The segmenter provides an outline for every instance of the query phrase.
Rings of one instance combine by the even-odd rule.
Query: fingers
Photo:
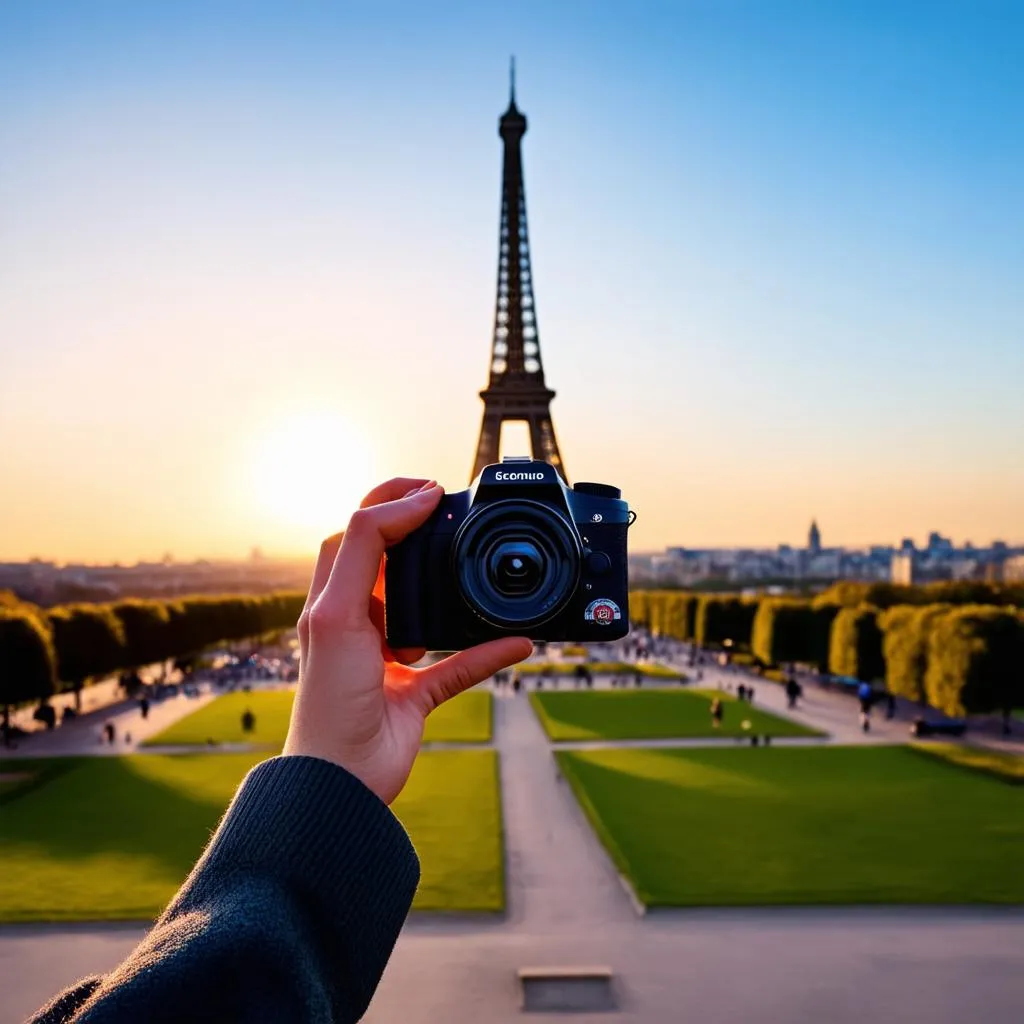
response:
[[[323,591],[329,579],[341,545],[344,533],[340,532],[323,541],[314,570],[313,576],[300,620],[300,635],[307,625],[308,612]],[[413,494],[434,485],[435,481],[428,481],[421,478],[407,478],[401,477],[389,480],[370,491],[363,500],[360,507],[364,508]],[[378,581],[373,589],[383,595],[383,562],[381,562]]]
[[[410,478],[398,477],[387,481],[372,489],[364,498],[360,504],[360,508],[365,508],[398,499],[417,490],[425,489],[425,485],[435,483],[421,478]]]
[[[434,665],[419,671],[417,679],[418,696],[424,701],[424,711],[428,713],[445,701],[497,672],[529,657],[533,649],[531,641],[523,637],[511,637],[492,641],[452,655]]]
[[[330,577],[319,598],[317,612],[320,619],[338,626],[365,625],[368,620],[369,601],[380,571],[381,560],[386,547],[402,539],[426,521],[441,499],[444,490],[436,484],[428,486],[424,483],[425,488],[405,497],[360,509],[353,515],[338,551]]]
[[[324,588],[328,580],[342,542],[343,533],[339,532],[323,541],[319,553],[305,604],[304,610],[310,608]]]
[[[324,540],[319,553],[308,593],[297,623],[297,628],[303,657],[309,639],[309,612],[327,583],[343,537],[341,532]]]

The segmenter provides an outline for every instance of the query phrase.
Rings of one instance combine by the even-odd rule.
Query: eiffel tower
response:
[[[549,405],[556,393],[546,386],[541,358],[531,270],[520,142],[527,129],[527,118],[516,108],[514,59],[510,69],[510,105],[499,121],[499,133],[504,145],[503,174],[497,291],[489,384],[479,395],[484,403],[483,419],[471,480],[487,465],[498,462],[501,427],[505,421],[525,421],[529,428],[533,458],[550,463],[567,480],[555,433]]]

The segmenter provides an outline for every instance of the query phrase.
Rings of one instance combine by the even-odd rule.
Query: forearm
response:
[[[197,867],[142,944],[109,976],[62,995],[36,1018],[39,1024],[146,1020],[151,1022],[210,1019],[244,1021],[278,1020],[343,1022],[359,1019],[368,1005],[409,908],[418,878],[418,863],[407,836],[388,809],[356,779],[333,764],[312,758],[284,757],[265,762],[250,773]]]

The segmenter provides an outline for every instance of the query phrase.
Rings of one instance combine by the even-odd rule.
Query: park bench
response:
[[[522,1009],[526,1012],[589,1012],[615,1010],[615,1001],[612,986],[613,972],[609,966],[563,966],[559,967],[524,967],[519,969],[518,975],[522,992]]]
[[[939,722],[931,722],[923,718],[916,718],[912,724],[910,731],[915,738],[925,738],[931,736],[947,736],[960,737],[964,735],[968,724],[962,720],[950,720]]]

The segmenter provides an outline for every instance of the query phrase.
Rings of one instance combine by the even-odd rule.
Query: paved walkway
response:
[[[804,684],[804,692],[795,709],[789,709],[785,692],[781,685],[747,672],[723,669],[716,666],[700,666],[704,678],[698,683],[695,678],[695,670],[691,669],[692,686],[713,690],[718,688],[735,693],[738,685],[752,686],[755,692],[754,703],[756,707],[791,719],[803,725],[828,732],[828,742],[844,744],[887,744],[909,742],[913,715],[903,709],[895,719],[886,719],[883,706],[872,710],[870,732],[864,733],[861,727],[858,702],[847,694],[824,689],[815,685]]]
[[[850,694],[834,689],[827,689],[811,681],[803,680],[804,694],[795,710],[789,709],[784,689],[781,685],[760,677],[739,667],[724,669],[716,665],[698,666],[703,678],[696,681],[697,668],[690,667],[685,657],[667,659],[668,663],[681,668],[691,677],[691,685],[708,689],[722,688],[734,692],[739,684],[754,687],[756,706],[830,733],[830,742],[845,744],[905,743],[911,741],[910,729],[914,719],[921,715],[921,709],[911,701],[898,700],[894,719],[886,719],[884,705],[876,706],[872,712],[870,733],[864,734],[860,726],[858,701]],[[994,721],[990,719],[972,719],[965,743],[1018,754],[1024,753],[1024,730],[1018,727],[1011,737],[1003,737],[994,732]],[[945,737],[947,741],[956,742],[955,738]],[[933,711],[933,717],[943,717]]]
[[[495,733],[501,757],[501,781],[507,863],[508,923],[540,933],[583,932],[612,920],[625,920],[635,915],[617,873],[602,846],[596,840],[567,783],[559,779],[546,736],[524,696],[494,700]]]
[[[180,695],[152,702],[147,718],[143,719],[138,700],[125,700],[82,715],[52,730],[36,733],[29,738],[18,740],[14,748],[0,747],[0,758],[30,758],[92,755],[112,756],[138,752],[140,743],[213,700],[219,694],[205,690],[198,697],[190,698]],[[115,743],[111,745],[102,740],[102,728],[108,721],[115,726]]]
[[[120,702],[123,698],[117,676],[109,676],[81,690],[81,703],[82,711],[87,713]],[[13,724],[30,731],[44,728],[41,723],[36,722],[33,717],[35,706],[29,705],[12,711],[11,720]],[[49,701],[61,715],[66,708],[75,706],[74,692],[63,692],[52,696]]]
[[[414,916],[407,925],[366,1019],[374,1024],[422,1024],[453,1020],[510,1022],[521,1019],[515,970],[523,966],[606,965],[614,969],[618,1013],[572,1016],[578,1024],[619,1020],[633,1022],[699,1021],[703,1024],[750,1021],[772,1024],[825,1020],[833,1024],[863,1024],[863,1020],[949,1022],[1015,1019],[1024,1000],[1024,980],[1016,951],[1024,947],[1024,909],[849,908],[658,911],[641,917],[554,764],[550,747],[523,694],[495,697],[495,743],[500,752],[507,863],[507,914],[478,917]],[[107,970],[130,950],[145,930],[124,925],[10,926],[0,929],[0,1020],[18,1020],[62,985],[83,974]],[[796,718],[813,726],[850,717],[851,703],[838,695],[812,692]],[[784,711],[781,687],[756,684],[758,706]],[[856,706],[850,742],[884,742],[878,734],[862,735],[856,727]],[[885,723],[894,738],[906,739],[905,723]],[[540,1024],[566,1019],[562,1015],[530,1014]],[[717,686],[719,670],[706,671],[703,686]],[[183,701],[183,713],[197,705]]]
[[[436,1024],[449,1021],[552,1024],[570,1019],[574,1024],[673,1024],[680,1021],[695,1024],[862,1024],[866,1021],[941,1024],[1018,1020],[1024,994],[1018,951],[1024,947],[1024,911],[834,908],[771,910],[697,910],[608,923],[572,937],[497,923],[478,926],[459,921],[412,919],[403,932],[366,1020],[372,1024]],[[65,982],[109,969],[132,949],[145,932],[136,926],[33,926],[0,928],[0,1021],[21,1021]],[[615,968],[619,1013],[558,1015],[519,1013],[514,969],[522,964],[605,963]]]

